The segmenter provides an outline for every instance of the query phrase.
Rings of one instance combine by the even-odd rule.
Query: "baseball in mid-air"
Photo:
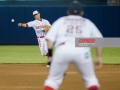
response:
[[[16,20],[12,19],[11,18],[11,22],[14,22]]]

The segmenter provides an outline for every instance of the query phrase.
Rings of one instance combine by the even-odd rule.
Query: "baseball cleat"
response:
[[[45,66],[48,67],[50,67],[50,65]]]
[[[51,63],[50,61],[48,62],[46,67],[50,67]]]

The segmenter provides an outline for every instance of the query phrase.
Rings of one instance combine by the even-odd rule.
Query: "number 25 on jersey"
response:
[[[81,26],[74,25],[76,26],[72,25],[68,25],[67,29],[67,33],[72,34],[81,34],[82,33]]]

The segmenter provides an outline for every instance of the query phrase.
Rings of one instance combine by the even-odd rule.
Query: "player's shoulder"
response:
[[[32,21],[27,22],[27,24],[31,24],[32,22],[32,24],[36,22],[36,20],[32,20]]]
[[[87,23],[93,22],[89,19],[81,16],[79,17],[81,18]]]
[[[86,18],[84,18],[86,22],[87,25],[91,26],[92,25],[93,27],[94,24],[90,19]]]
[[[37,20],[33,20],[29,22],[34,22],[32,23],[37,22]]]
[[[63,16],[59,18],[57,19],[59,20],[64,20],[69,16]]]
[[[46,19],[42,18],[42,21],[45,22],[50,22]]]
[[[86,21],[89,23],[93,23],[90,19],[86,18]]]

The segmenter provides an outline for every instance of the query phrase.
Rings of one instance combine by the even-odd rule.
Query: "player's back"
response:
[[[67,43],[66,44],[68,43],[70,45],[75,46],[75,38],[80,38],[91,37],[91,27],[89,22],[90,22],[89,20],[82,17],[80,16],[71,15],[64,17],[60,18],[60,20],[58,20],[59,25],[60,25],[57,31],[56,46],[63,42]]]
[[[99,36],[101,39],[102,35],[94,24],[88,19],[84,18],[80,16],[74,15],[70,15],[68,16],[62,17],[55,21],[53,24],[46,37],[47,38],[53,42],[55,42],[54,45],[54,46],[58,48],[60,46],[66,47],[67,48],[68,46],[71,50],[72,48],[76,50],[87,49],[89,50],[89,47],[82,47],[78,49],[79,48],[75,48],[75,38],[89,38],[94,37],[98,38]],[[64,46],[63,44],[64,42]]]
[[[95,25],[89,20],[80,16],[70,15],[69,16],[63,17],[57,20],[53,25],[53,26],[48,34],[49,38],[50,36],[51,38],[50,40],[55,41],[55,45],[56,47],[55,52],[55,56],[60,57],[60,58],[65,60],[69,62],[70,60],[72,61],[76,60],[76,62],[85,57],[88,57],[88,53],[90,56],[90,47],[78,47],[80,48],[75,47],[75,38],[87,38],[98,37],[96,38],[100,37],[101,39],[102,35],[101,34]],[[52,38],[53,36],[55,38]]]
[[[55,46],[57,47],[63,43],[64,43],[66,44],[62,46],[66,47],[64,46],[68,47],[71,47],[71,49],[73,48],[77,50],[84,49],[88,49],[88,50],[91,48],[87,47],[82,47],[78,49],[79,48],[75,48],[75,38],[90,38],[94,37],[98,38],[99,36],[101,39],[102,35],[94,24],[88,19],[84,18],[80,16],[74,15],[68,15],[70,16],[66,16],[61,18],[57,20],[53,26],[53,28],[51,29],[51,33],[50,37],[53,34],[52,29],[53,29],[53,32],[54,30],[56,34],[55,37],[56,35],[55,40]]]

